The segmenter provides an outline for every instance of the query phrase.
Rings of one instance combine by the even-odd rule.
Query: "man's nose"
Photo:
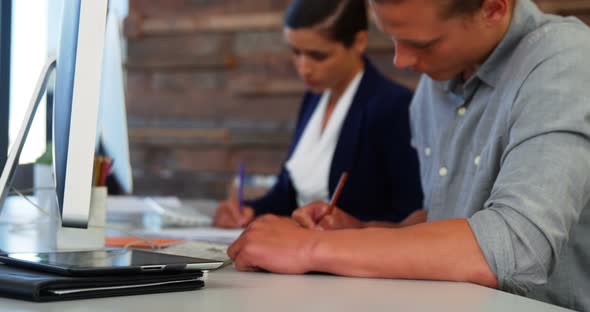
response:
[[[418,59],[415,54],[411,51],[411,49],[407,47],[403,44],[396,42],[395,45],[395,53],[393,62],[395,67],[402,69],[411,67],[417,64]]]

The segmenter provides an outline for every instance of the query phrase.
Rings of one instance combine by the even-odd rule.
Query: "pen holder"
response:
[[[36,202],[41,209],[52,215],[59,215],[57,212],[57,203],[55,193],[55,186],[52,167],[51,165],[43,164],[34,164],[33,169],[33,185]]]
[[[100,187],[93,187],[92,190],[90,208],[89,225],[87,229],[67,228],[62,227],[60,222],[59,222],[56,233],[56,250],[79,249],[103,249],[105,240],[106,212],[107,188],[103,186]]]

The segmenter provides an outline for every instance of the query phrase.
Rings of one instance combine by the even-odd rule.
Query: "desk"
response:
[[[294,311],[298,312],[309,311],[389,311],[520,311],[527,312],[569,311],[555,306],[472,284],[462,283],[423,281],[379,279],[349,278],[326,275],[314,275],[292,276],[262,273],[249,273],[237,272],[233,267],[227,267],[220,270],[208,273],[205,277],[205,288],[197,291],[72,301],[40,304],[3,298],[0,298],[0,311],[140,311],[144,312],[209,311]],[[14,236],[3,228],[0,234],[0,247],[12,252],[8,247],[17,245],[10,243],[15,240],[21,243],[40,237],[35,228],[31,228]],[[9,200],[5,212],[0,219],[5,221],[7,216],[13,216],[10,206],[16,202]],[[33,243],[27,246],[38,246]]]

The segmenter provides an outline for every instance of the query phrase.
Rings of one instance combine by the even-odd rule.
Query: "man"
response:
[[[288,219],[266,217],[254,222],[227,251],[238,269],[247,271],[260,269],[282,273],[300,273],[316,271],[352,276],[465,281],[509,291],[571,308],[590,311],[590,272],[590,162],[590,61],[586,58],[590,49],[590,31],[576,19],[545,15],[529,0],[373,0],[372,5],[380,28],[392,37],[396,50],[394,65],[424,73],[419,85],[411,108],[413,143],[419,153],[427,222],[396,228],[386,228],[387,224],[366,224],[367,228],[332,231],[307,230]],[[325,206],[315,204],[294,213],[294,219],[304,227],[339,228],[338,222],[349,219],[336,209],[330,222],[321,217]]]

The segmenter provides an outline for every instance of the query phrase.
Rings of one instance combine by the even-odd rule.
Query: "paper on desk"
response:
[[[164,228],[156,231],[152,230],[141,229],[133,231],[133,235],[165,238],[189,240],[194,241],[201,241],[205,242],[229,245],[235,241],[240,236],[244,229],[224,229],[204,227],[199,227],[197,228]]]
[[[224,244],[216,244],[205,242],[200,242],[192,241],[177,244],[157,251],[161,253],[173,254],[182,256],[193,257],[215,260],[224,262],[224,266],[231,263],[231,260],[227,254],[228,245]]]

